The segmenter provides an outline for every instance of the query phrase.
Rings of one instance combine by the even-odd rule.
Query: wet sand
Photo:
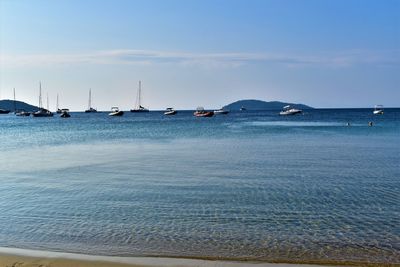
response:
[[[266,263],[252,262],[239,262],[190,259],[172,258],[142,257],[124,257],[102,256],[84,255],[80,254],[56,252],[30,250],[9,248],[0,248],[0,267],[92,267],[96,266],[103,267],[125,267],[129,266],[142,267],[169,267],[173,266],[202,267],[292,267],[296,266],[309,267],[314,267],[322,265],[291,264]]]

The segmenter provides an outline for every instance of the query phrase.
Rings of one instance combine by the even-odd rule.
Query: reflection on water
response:
[[[340,127],[346,119],[361,125],[370,118],[357,111],[333,111],[322,117],[318,114],[293,118],[278,118],[272,113],[233,114],[227,117],[198,120],[186,113],[168,121],[157,113],[119,118],[115,120],[100,115],[74,114],[72,120],[21,120],[12,116],[0,117],[0,128],[4,134],[0,144],[4,149],[0,156],[0,246],[43,249],[111,255],[149,255],[232,258],[274,261],[334,261],[338,260],[400,263],[400,195],[400,159],[399,112],[377,119],[376,124],[380,127]]]

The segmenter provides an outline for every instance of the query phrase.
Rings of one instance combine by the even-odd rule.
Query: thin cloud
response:
[[[246,64],[262,63],[271,64],[278,64],[291,67],[302,66],[346,67],[363,64],[399,65],[400,61],[400,52],[396,50],[384,51],[375,51],[355,50],[338,53],[323,53],[311,55],[299,55],[276,53],[203,53],[176,52],[164,51],[142,50],[123,49],[119,50],[106,50],[87,53],[65,54],[32,54],[18,55],[0,54],[0,64],[6,67],[70,65],[79,64],[107,64],[105,65],[120,64],[149,65],[162,64],[175,64],[187,66],[214,67],[239,67]]]

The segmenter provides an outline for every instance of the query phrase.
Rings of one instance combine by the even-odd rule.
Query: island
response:
[[[283,107],[289,105],[294,108],[300,109],[302,110],[309,109],[313,109],[313,107],[304,104],[275,101],[268,101],[270,102],[259,100],[250,99],[246,100],[240,100],[224,106],[224,109],[231,110],[239,110],[243,108],[246,110],[282,110]]]

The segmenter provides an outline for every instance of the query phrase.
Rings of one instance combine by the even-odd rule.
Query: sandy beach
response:
[[[169,267],[176,266],[199,267],[272,267],[293,267],[297,266],[308,267],[317,267],[323,265],[292,264],[274,263],[244,262],[190,259],[172,258],[144,257],[125,257],[103,256],[86,255],[80,254],[57,252],[42,251],[10,248],[0,248],[0,267],[85,267],[102,266],[115,267],[133,266],[140,267]]]

